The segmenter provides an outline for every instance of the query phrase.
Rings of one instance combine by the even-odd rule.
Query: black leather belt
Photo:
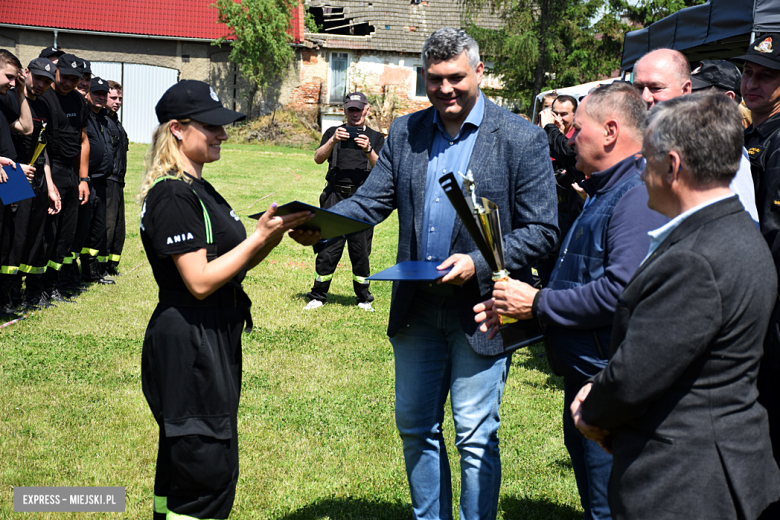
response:
[[[328,184],[328,189],[335,192],[350,196],[356,192],[360,185],[342,185]]]
[[[243,310],[244,314],[245,328],[246,333],[252,332],[253,326],[253,321],[251,315],[251,301],[242,288],[233,286],[224,286],[203,300],[199,300],[188,291],[180,291],[164,289],[160,289],[159,294],[159,303],[166,305],[188,307],[231,307]]]

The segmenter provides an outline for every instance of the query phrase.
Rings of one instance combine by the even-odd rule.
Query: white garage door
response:
[[[151,142],[152,132],[158,124],[154,108],[160,98],[167,89],[178,81],[179,72],[175,69],[144,65],[126,63],[104,62],[92,62],[93,74],[105,79],[116,81],[123,85],[123,104],[120,114],[120,118],[127,132],[130,142],[147,143]]]

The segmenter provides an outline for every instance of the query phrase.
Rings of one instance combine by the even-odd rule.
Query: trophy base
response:
[[[504,344],[504,351],[510,351],[525,347],[542,341],[544,337],[542,330],[536,319],[524,320],[501,326],[499,330]]]

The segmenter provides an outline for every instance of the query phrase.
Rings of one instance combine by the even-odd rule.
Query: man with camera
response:
[[[320,207],[327,209],[344,199],[351,197],[364,182],[376,162],[379,152],[384,144],[384,137],[378,132],[366,126],[365,121],[370,109],[365,94],[355,91],[345,97],[344,107],[346,124],[328,129],[323,135],[320,147],[315,151],[314,160],[318,164],[328,161],[327,185],[320,197]],[[359,308],[368,311],[373,311],[371,304],[374,298],[369,291],[369,282],[365,280],[370,274],[369,258],[373,234],[373,228],[344,239],[333,239],[329,245],[318,254],[315,266],[317,276],[311,291],[306,295],[312,300],[303,308],[307,310],[316,309],[325,303],[332,278],[347,242],[353,273],[353,285]]]

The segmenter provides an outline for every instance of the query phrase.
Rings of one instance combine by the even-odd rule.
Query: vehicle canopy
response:
[[[780,32],[780,3],[776,0],[709,0],[703,4],[683,9],[658,21],[643,29],[627,33],[624,40],[621,68],[623,72],[630,71],[636,61],[649,51],[661,48],[679,49],[693,64],[705,59],[727,59],[744,54],[755,33]]]

